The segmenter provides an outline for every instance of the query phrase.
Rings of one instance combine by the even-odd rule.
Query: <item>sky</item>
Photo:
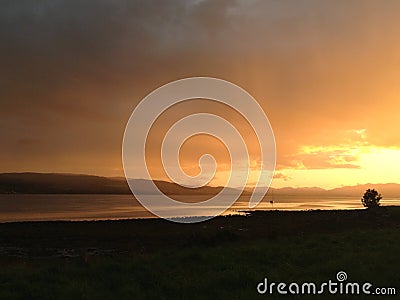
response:
[[[276,171],[272,186],[316,186],[328,188],[365,183],[400,183],[400,138],[398,117],[400,109],[400,41],[398,37],[400,1],[345,0],[229,1],[194,0],[148,1],[79,1],[75,0],[13,1],[6,0],[0,3],[0,172],[52,172],[92,174],[106,176],[123,176],[121,157],[122,139],[129,116],[141,99],[155,89],[174,80],[195,76],[215,77],[229,81],[247,90],[260,104],[268,117],[274,132],[277,151]],[[216,113],[231,119],[245,133],[247,124],[225,107],[197,101],[167,112],[153,131],[153,140],[149,137],[147,159],[155,178],[164,180],[165,176],[160,167],[159,143],[167,124],[191,111],[205,111],[215,109]],[[202,153],[214,152],[218,167],[212,185],[224,184],[228,171],[229,155],[221,143],[209,137],[201,136],[187,141],[182,148],[181,160],[184,171],[193,175],[199,171],[198,158]],[[249,149],[257,152],[254,138],[249,132]],[[256,159],[249,164],[255,169],[258,164]],[[250,176],[248,186],[254,178]]]

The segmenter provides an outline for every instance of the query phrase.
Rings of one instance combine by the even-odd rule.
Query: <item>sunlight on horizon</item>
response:
[[[309,155],[315,160],[319,162],[326,159],[323,163],[328,162],[331,167],[311,168],[307,168],[302,161],[297,161],[297,167],[277,169],[273,180],[271,186],[275,188],[290,187],[318,187],[328,189],[344,186],[372,183],[376,184],[381,183],[399,183],[400,181],[400,149],[394,148],[388,148],[365,145],[361,146],[356,144],[355,146],[330,146],[324,147],[320,146],[316,147],[308,146],[301,147],[301,152],[308,154],[303,157],[306,161]],[[252,162],[247,183],[247,187],[253,187],[259,175],[259,164]],[[212,182],[211,186],[223,186],[227,181],[226,179],[229,175],[229,171],[226,169],[218,172]],[[246,171],[233,176],[247,176]],[[236,187],[234,184],[229,187]]]
[[[368,146],[359,147],[356,164],[360,167],[348,168],[316,169],[285,169],[278,171],[291,179],[286,181],[282,180],[274,180],[271,187],[279,187],[290,186],[294,187],[315,186],[328,189],[342,186],[363,184],[370,183],[400,183],[400,174],[398,171],[400,168],[400,149]],[[351,148],[349,152],[355,152]]]

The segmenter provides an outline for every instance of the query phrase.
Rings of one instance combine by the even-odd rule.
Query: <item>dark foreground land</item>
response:
[[[400,299],[400,207],[387,207],[376,211],[358,210],[347,211],[257,212],[249,216],[219,217],[209,221],[195,224],[177,224],[162,220],[140,220],[73,222],[33,222],[0,224],[0,299],[109,299],[113,298],[148,299],[248,299],[258,298],[271,299],[303,298],[322,299]],[[272,294],[258,295],[256,287],[267,276],[269,281],[292,283],[336,281],[336,273],[344,270],[348,277],[347,282],[370,282],[375,287],[396,287],[396,296],[377,296],[331,295],[292,296]]]

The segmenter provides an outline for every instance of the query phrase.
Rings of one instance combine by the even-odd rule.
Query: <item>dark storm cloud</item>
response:
[[[0,76],[1,121],[2,155],[7,159],[3,163],[4,169],[13,165],[12,160],[43,152],[46,156],[59,155],[95,156],[102,152],[114,154],[118,162],[121,135],[130,111],[143,96],[164,81],[180,75],[181,69],[191,67],[185,62],[181,62],[179,53],[185,53],[192,48],[194,52],[200,51],[196,47],[213,39],[208,37],[209,25],[223,26],[224,10],[228,2],[219,1],[207,6],[215,15],[210,17],[211,23],[204,22],[202,15],[206,13],[201,4],[182,1],[27,1],[3,1],[0,13],[0,59],[2,68]],[[21,144],[21,140],[41,140],[33,145]],[[190,64],[190,59],[182,58]]]
[[[179,71],[189,61],[181,55],[195,57],[200,51],[199,46],[212,42],[212,35],[223,26],[226,2],[217,0],[203,8],[203,3],[179,1],[53,1],[11,1],[2,3],[0,19],[0,34],[2,42],[0,53],[2,64],[2,102],[10,109],[20,109],[20,104],[28,102],[32,104],[30,109],[41,108],[90,118],[90,109],[85,103],[94,101],[100,110],[103,102],[107,111],[110,106],[104,95],[105,91],[115,99],[128,88],[132,90],[140,88],[139,94],[143,94],[143,83],[155,86],[158,74]]]

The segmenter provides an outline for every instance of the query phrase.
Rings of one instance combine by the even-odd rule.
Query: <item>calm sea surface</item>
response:
[[[129,195],[26,195],[15,194],[11,195],[0,195],[0,222],[24,221],[47,220],[93,220],[116,219],[139,218],[152,218],[154,216],[141,206],[133,196]],[[286,210],[333,209],[358,209],[363,208],[359,197],[334,197],[324,198],[318,197],[274,196],[274,204],[270,204],[268,199],[264,199],[255,209],[269,210],[273,209]],[[247,204],[250,197],[246,196],[241,198],[224,214],[236,214],[241,210],[249,210]],[[400,199],[385,199],[381,200],[381,205],[400,205]],[[190,196],[191,201],[197,197]],[[147,195],[149,198],[158,196]],[[211,206],[208,212],[213,211]],[[164,209],[168,212],[168,207]],[[170,216],[173,217],[173,211]]]

